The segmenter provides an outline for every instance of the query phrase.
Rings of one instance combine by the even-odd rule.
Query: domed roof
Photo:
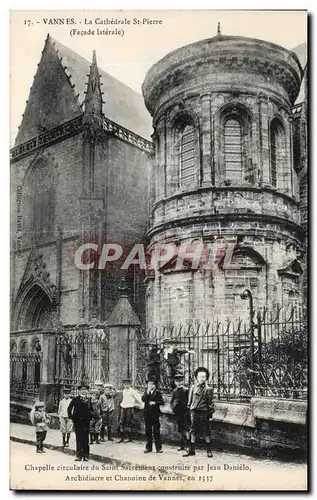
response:
[[[299,104],[303,102],[305,100],[306,92],[306,87],[305,76],[307,73],[307,43],[305,42],[294,48],[292,50],[297,56],[299,60],[304,71],[304,76],[303,76],[301,85],[299,93],[296,100],[295,104]]]
[[[153,98],[165,89],[178,83],[186,78],[189,71],[202,66],[210,66],[216,71],[227,69],[239,72],[252,72],[256,74],[263,75],[273,81],[278,81],[285,89],[292,103],[295,99],[299,90],[303,71],[297,55],[283,47],[267,41],[239,36],[230,36],[218,35],[211,38],[201,40],[174,50],[168,54],[151,67],[146,76],[142,86],[142,90],[147,108],[153,113]]]

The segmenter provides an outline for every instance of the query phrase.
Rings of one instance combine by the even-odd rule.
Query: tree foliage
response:
[[[308,338],[306,328],[300,328],[296,330],[289,330],[285,329],[265,342],[263,338],[261,342],[255,341],[253,351],[250,345],[235,355],[234,371],[240,382],[241,389],[245,392],[250,392],[254,395],[289,397],[296,398],[305,396],[307,390],[308,366]]]

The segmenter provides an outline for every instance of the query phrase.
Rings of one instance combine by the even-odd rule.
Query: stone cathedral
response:
[[[303,275],[305,268],[305,233],[307,202],[306,127],[306,95],[307,75],[303,57],[305,46],[298,47],[299,58],[295,53],[268,42],[241,37],[219,35],[213,38],[200,41],[171,52],[149,70],[142,87],[146,106],[153,118],[155,157],[153,163],[153,200],[148,234],[151,248],[166,242],[192,245],[209,243],[211,247],[222,242],[235,242],[233,266],[224,261],[213,273],[184,265],[183,270],[175,269],[175,258],[165,264],[148,280],[147,295],[147,317],[149,323],[156,324],[220,317],[244,316],[247,305],[240,297],[245,288],[250,290],[257,308],[267,307],[271,309],[277,305],[302,303]]]
[[[252,294],[254,309],[306,302],[307,159],[307,84],[306,43],[291,51],[266,41],[218,34],[214,37],[199,41],[169,53],[148,71],[142,87],[143,97],[98,67],[96,53],[89,62],[51,37],[47,37],[11,155],[11,352],[24,354],[42,352],[44,358],[53,362],[33,366],[34,376],[48,386],[52,383],[54,343],[47,334],[54,332],[77,332],[78,325],[101,324],[108,320],[119,301],[124,309],[117,314],[123,318],[133,317],[146,328],[195,320],[245,316],[248,305],[240,296],[246,288]],[[74,265],[75,248],[88,242],[101,246],[107,242],[120,244],[127,250],[137,243],[144,243],[150,251],[165,243],[233,247],[232,263],[220,258],[216,269],[193,268],[185,262],[181,269],[175,269],[175,256],[155,270],[141,270],[133,265],[123,274],[119,264],[83,272]],[[18,377],[25,381],[30,375],[23,364]],[[120,285],[124,274],[124,291]]]

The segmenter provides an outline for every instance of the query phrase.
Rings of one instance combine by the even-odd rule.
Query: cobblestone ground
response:
[[[65,453],[60,448],[61,436],[58,430],[49,430],[46,444],[56,449],[46,449],[46,454],[36,454],[34,445],[11,442],[11,488],[16,489],[43,489],[47,488],[64,489],[145,490],[249,490],[294,490],[305,491],[307,487],[307,466],[302,463],[290,463],[250,457],[245,455],[215,451],[213,458],[207,458],[204,450],[198,450],[195,457],[182,458],[182,452],[176,451],[176,447],[165,445],[162,454],[143,454],[144,443],[138,442],[123,444],[108,442],[90,446],[91,458],[88,463],[82,462],[74,462],[74,456],[75,442],[75,437],[72,433],[69,453]],[[28,442],[33,441],[35,436],[34,427],[11,423],[11,438]],[[74,466],[86,468],[73,470]],[[38,467],[45,468],[39,471]]]

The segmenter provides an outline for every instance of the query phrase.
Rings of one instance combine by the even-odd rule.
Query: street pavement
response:
[[[46,454],[37,454],[35,450],[35,430],[33,426],[12,423],[10,427],[11,441],[11,489],[47,489],[116,490],[227,490],[239,491],[248,489],[265,491],[280,490],[289,491],[294,490],[303,491],[307,490],[307,466],[303,463],[289,463],[273,460],[252,457],[241,454],[215,451],[213,458],[207,458],[205,450],[199,448],[194,457],[182,457],[182,452],[177,452],[177,446],[163,445],[163,454],[143,454],[144,444],[139,441],[119,444],[111,442],[90,445],[90,462],[74,462],[75,444],[75,434],[71,435],[70,448],[63,450],[61,446],[61,431],[50,429],[45,442]],[[65,470],[68,464],[87,468],[83,470]],[[40,465],[47,469],[39,471],[31,468]]]

